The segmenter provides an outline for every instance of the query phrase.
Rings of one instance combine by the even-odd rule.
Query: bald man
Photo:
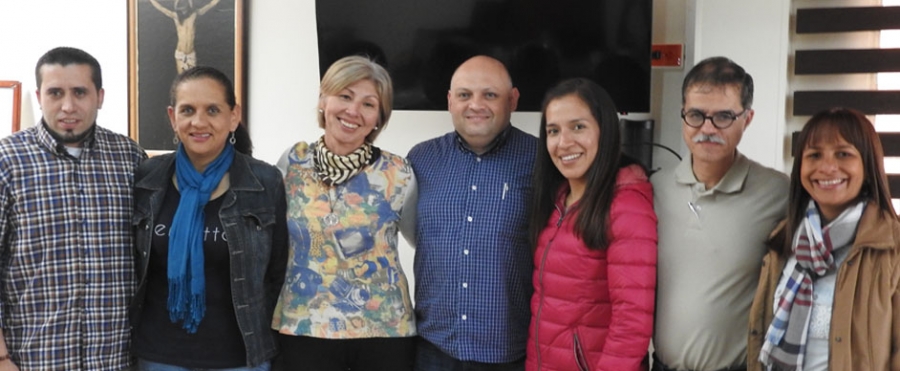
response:
[[[414,223],[404,225],[404,234],[415,246],[416,314],[419,339],[415,369],[424,371],[461,370],[524,370],[524,361],[530,315],[529,302],[532,292],[531,278],[532,270],[531,249],[527,240],[527,206],[531,191],[532,165],[538,143],[537,138],[511,126],[510,115],[516,108],[519,96],[504,65],[496,59],[477,55],[459,66],[452,77],[448,94],[448,107],[455,131],[416,145],[408,155],[418,181],[418,201],[415,215],[403,215]]]

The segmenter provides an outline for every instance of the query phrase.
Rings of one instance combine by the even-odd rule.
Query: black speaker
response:
[[[636,120],[620,119],[620,126],[622,137],[622,152],[637,160],[649,170],[652,171],[653,138],[654,130],[654,120],[650,119],[646,120]]]

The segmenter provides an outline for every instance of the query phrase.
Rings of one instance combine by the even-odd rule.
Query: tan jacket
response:
[[[870,203],[862,215],[855,240],[846,259],[839,269],[836,281],[830,333],[829,370],[900,370],[900,291],[900,223],[888,215],[881,215],[876,205]],[[758,287],[750,312],[748,352],[748,370],[764,370],[765,368],[758,360],[767,329],[772,320],[774,293],[787,259],[771,250],[764,258]]]

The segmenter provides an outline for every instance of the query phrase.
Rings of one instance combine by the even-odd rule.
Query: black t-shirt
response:
[[[235,315],[231,293],[230,256],[223,227],[218,215],[223,196],[209,201],[204,209],[205,223],[203,243],[206,299],[206,312],[195,334],[190,334],[182,328],[182,322],[172,323],[167,309],[168,287],[167,270],[170,226],[180,199],[180,194],[170,182],[160,213],[154,225],[147,279],[146,296],[140,322],[136,327],[133,342],[133,352],[137,357],[155,362],[191,368],[234,368],[246,366],[245,348]]]

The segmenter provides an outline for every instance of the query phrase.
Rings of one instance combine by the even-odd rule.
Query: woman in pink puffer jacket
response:
[[[544,102],[540,133],[544,146],[539,146],[534,175],[535,202],[530,223],[530,236],[535,247],[534,292],[531,303],[532,317],[526,360],[526,370],[606,370],[623,371],[648,369],[645,358],[652,333],[656,275],[656,218],[652,203],[652,187],[643,168],[633,160],[621,154],[620,136],[616,109],[610,97],[601,87],[586,79],[573,79],[562,82],[548,92]]]

